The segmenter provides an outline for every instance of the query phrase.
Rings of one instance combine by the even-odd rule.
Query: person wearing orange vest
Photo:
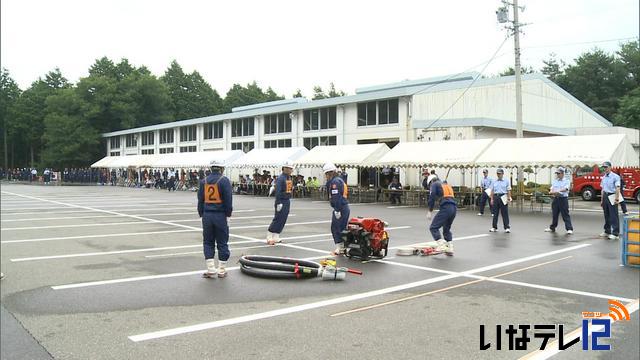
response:
[[[223,278],[227,276],[226,264],[230,256],[228,244],[229,234],[229,229],[227,220],[232,214],[232,187],[229,179],[223,175],[224,167],[224,163],[214,159],[211,163],[211,174],[199,182],[199,188],[197,193],[198,203],[198,214],[202,218],[203,240],[203,249],[207,271],[201,275],[205,278],[212,278],[214,277]],[[218,259],[215,259],[215,250],[216,246],[218,250]]]
[[[439,211],[433,219],[429,229],[434,240],[437,242],[436,251],[445,252],[446,255],[453,256],[453,249],[451,227],[456,216],[457,210],[456,202],[454,196],[453,188],[446,181],[442,182],[436,177],[430,181],[430,192],[428,202],[429,210],[427,216],[427,220],[431,220],[436,201],[439,201]],[[440,231],[441,226],[443,230],[444,239],[443,241]]]
[[[282,174],[277,179],[275,183],[275,212],[274,217],[268,229],[267,240],[267,244],[274,245],[281,242],[279,236],[283,229],[287,221],[290,209],[290,201],[293,189],[293,181],[291,177],[293,170],[293,163],[289,160],[285,160],[282,166]]]
[[[336,166],[329,162],[322,167],[327,181],[326,185],[331,207],[333,208],[331,226],[331,232],[337,248],[333,251],[333,255],[339,255],[344,254],[344,243],[342,237],[342,231],[346,230],[350,217],[350,209],[348,201],[348,187],[342,178],[338,175]]]

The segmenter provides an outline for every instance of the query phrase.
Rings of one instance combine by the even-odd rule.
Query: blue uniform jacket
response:
[[[343,208],[348,205],[347,196],[348,198],[348,187],[340,177],[336,176],[327,183],[327,191],[330,197],[330,204],[335,211],[342,211]]]
[[[222,212],[228,217],[230,217],[232,213],[232,187],[229,180],[219,172],[214,172],[206,177],[206,179],[200,181],[200,185],[198,191],[198,214],[202,217],[204,212]]]
[[[291,197],[293,186],[292,182],[291,177],[283,173],[276,179],[275,188],[275,203],[278,204],[288,201]]]
[[[443,189],[441,181],[434,181],[431,185],[430,191],[430,195],[428,201],[429,210],[432,211],[434,210],[436,200],[440,200],[440,205],[448,203],[456,204],[455,199],[449,197],[445,198]]]

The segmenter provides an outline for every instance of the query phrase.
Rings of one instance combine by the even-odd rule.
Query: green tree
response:
[[[512,67],[508,67],[508,68],[502,71],[498,76],[500,77],[507,76],[511,76],[515,75],[515,69]],[[529,74],[534,73],[534,69],[532,67],[526,66],[522,66],[521,69],[521,74]]]
[[[90,69],[88,77],[82,79],[78,82],[76,91],[80,98],[88,104],[86,111],[84,115],[89,124],[99,132],[108,132],[125,128],[135,127],[165,122],[173,120],[170,107],[171,101],[166,85],[149,72],[146,67],[136,68],[130,65],[127,59],[123,59],[117,64],[106,58],[98,59]]]
[[[625,95],[630,89],[627,72],[623,63],[610,54],[598,49],[582,54],[576,59],[575,64],[567,66],[563,74],[556,79],[558,84],[592,109],[608,119],[612,119],[619,106],[619,99]]]
[[[0,126],[2,129],[2,139],[3,145],[1,149],[3,153],[4,163],[4,168],[9,168],[9,142],[17,134],[15,116],[14,106],[20,95],[21,91],[15,81],[11,78],[8,69],[2,68],[0,75]],[[12,141],[11,149],[14,147],[14,142]],[[10,166],[13,167],[13,160]]]
[[[284,99],[284,97],[278,95],[269,87],[266,93],[254,82],[250,83],[245,87],[235,83],[227,93],[223,102],[223,112],[231,112],[232,109],[236,107],[243,106]]]
[[[197,71],[194,71],[190,74],[185,74],[179,64],[174,60],[164,74],[160,79],[167,85],[169,95],[171,99],[171,108],[174,120],[179,120],[214,115],[220,113],[223,107],[222,100],[217,92],[211,87]]]
[[[82,99],[74,89],[64,89],[57,94],[49,97],[47,101],[47,115],[44,121],[45,128],[43,139],[45,144],[42,154],[42,164],[60,169],[67,167],[82,167],[90,164],[102,155],[102,149],[100,145],[100,133],[87,122],[85,115],[92,106]]]
[[[17,127],[24,142],[27,146],[30,166],[35,166],[40,154],[42,146],[42,136],[44,132],[44,121],[46,114],[46,99],[62,89],[68,88],[71,86],[63,76],[58,68],[57,68],[45,75],[44,79],[40,78],[36,81],[26,90],[22,93],[15,106]]]
[[[628,94],[621,98],[618,110],[613,120],[614,124],[618,126],[630,127],[631,128],[640,129],[640,87],[637,87]]]
[[[541,70],[542,73],[548,77],[551,81],[556,82],[559,77],[564,73],[564,69],[566,66],[565,61],[557,59],[557,55],[555,53],[551,53],[549,59],[543,61],[544,66]]]
[[[638,41],[632,41],[621,45],[620,49],[617,53],[620,59],[627,71],[629,75],[629,79],[632,87],[636,87],[640,86],[640,49]]]
[[[336,90],[333,82],[331,82],[329,86],[329,90],[325,93],[321,86],[314,86],[313,91],[314,93],[312,99],[315,100],[329,98],[344,96],[347,94],[344,91],[340,90]]]
[[[299,88],[297,90],[296,88],[296,92],[292,95],[292,98],[303,98],[304,96]]]

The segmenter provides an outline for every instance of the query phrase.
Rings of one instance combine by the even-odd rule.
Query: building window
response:
[[[114,137],[111,137],[110,140],[110,149],[119,149],[120,147],[120,137],[118,136]]]
[[[231,143],[231,149],[234,150],[241,150],[246,153],[254,149],[254,142],[234,142],[236,143]]]
[[[231,121],[232,131],[231,137],[254,136],[254,124],[255,120],[252,116],[251,118],[247,118],[235,119]]]
[[[398,107],[399,106],[398,99],[391,99],[364,103],[358,103],[358,126],[368,126],[382,124],[393,124],[399,122]]]
[[[304,146],[309,150],[310,150],[316,146],[325,146],[336,145],[336,136],[327,136],[325,137],[314,137],[304,138],[303,141]]]
[[[154,154],[154,149],[144,149],[140,152],[143,154]]]
[[[292,123],[289,113],[280,113],[274,114],[264,115],[264,133],[267,134],[283,133],[287,133],[291,132]]]
[[[174,153],[174,148],[170,147],[168,148],[160,148],[159,151],[160,154]]]
[[[290,139],[282,139],[278,140],[268,140],[264,142],[264,148],[288,148],[292,146],[292,140]]]
[[[137,146],[136,135],[138,134],[127,134],[126,137],[126,147],[128,148],[135,147]]]
[[[196,146],[184,146],[179,148],[181,153],[190,152],[195,152],[197,151]]]
[[[220,121],[218,122],[204,124],[204,139],[219,139],[223,138],[223,123],[224,122]]]
[[[155,144],[154,143],[154,132],[150,131],[151,132],[145,132],[141,134],[142,142],[142,146],[151,145]]]
[[[329,108],[312,109],[304,111],[304,131],[332,129],[336,129],[336,107],[327,107]]]
[[[197,126],[195,125],[191,125],[193,126],[185,126],[180,128],[180,141],[182,142],[195,141],[196,139],[197,130]]]
[[[167,129],[163,130],[160,130],[159,135],[160,140],[160,144],[174,143],[174,130],[172,129]]]
[[[110,154],[110,156],[120,156],[120,152],[118,151],[111,151]]]

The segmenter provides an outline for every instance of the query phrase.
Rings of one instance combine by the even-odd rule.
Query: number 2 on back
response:
[[[205,203],[210,204],[221,204],[222,202],[219,191],[218,184],[205,184],[205,200],[204,198]]]

